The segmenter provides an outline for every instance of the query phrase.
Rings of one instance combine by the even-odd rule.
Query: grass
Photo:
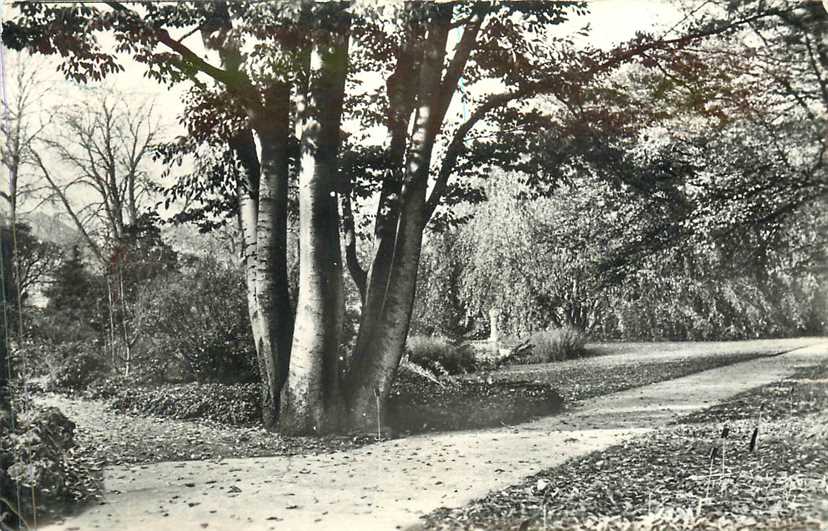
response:
[[[436,511],[425,518],[426,529],[695,529],[703,528],[821,529],[828,517],[828,363],[799,371],[794,377],[745,392],[713,407],[688,416],[669,427],[545,471],[459,509]],[[723,426],[728,426],[723,464],[720,450],[711,464],[711,450],[722,445]],[[757,446],[751,451],[751,436],[758,425]]]
[[[531,364],[557,362],[580,358],[589,354],[585,347],[588,337],[582,332],[574,328],[566,327],[545,331],[536,332],[526,341],[515,349],[511,355],[501,361],[504,365],[519,364]]]
[[[408,339],[406,345],[406,357],[407,361],[429,371],[438,376],[453,375],[473,372],[479,368],[473,349],[457,344],[443,337],[435,336],[415,336]]]
[[[464,378],[480,381],[501,382],[521,382],[526,381],[550,386],[556,390],[567,404],[628,389],[694,374],[699,372],[761,357],[766,355],[749,352],[736,354],[704,355],[640,361],[633,359],[626,359],[621,362],[614,362],[611,356],[575,360],[564,363],[511,367],[495,371],[478,373]]]

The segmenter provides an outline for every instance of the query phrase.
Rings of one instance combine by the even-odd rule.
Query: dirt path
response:
[[[541,469],[555,466],[570,458],[607,447],[750,388],[784,378],[797,367],[813,365],[828,355],[828,341],[772,358],[762,358],[589,400],[568,413],[511,428],[417,436],[326,455],[236,459],[215,462],[172,462],[136,467],[115,466],[107,470],[106,481],[108,492],[106,504],[94,507],[79,516],[43,529],[169,530],[366,529],[399,529],[417,525],[419,516],[440,506],[457,507],[492,490],[505,487]]]

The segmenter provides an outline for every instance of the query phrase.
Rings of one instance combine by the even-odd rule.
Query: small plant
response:
[[[537,332],[528,339],[513,349],[512,353],[501,362],[505,364],[526,364],[556,362],[585,357],[588,353],[585,347],[588,338],[582,331],[571,327],[565,327],[546,331]]]
[[[0,424],[0,488],[3,496],[0,500],[0,522],[5,524],[16,519],[22,524],[36,524],[35,515],[39,511],[46,513],[61,509],[63,504],[83,502],[97,497],[101,490],[98,465],[90,455],[75,445],[74,436],[75,425],[56,408],[46,408],[21,416],[13,431],[7,424]]]
[[[410,362],[438,374],[455,375],[477,371],[478,366],[475,355],[472,349],[461,345],[457,345],[445,338],[436,336],[416,336],[408,339],[407,344],[407,357]]]
[[[105,365],[98,353],[90,351],[87,346],[79,342],[54,344],[49,365],[49,380],[48,385],[49,389],[76,391],[84,389],[89,383],[98,378],[105,372]]]

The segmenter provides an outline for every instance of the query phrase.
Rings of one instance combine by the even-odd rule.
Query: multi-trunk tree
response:
[[[60,68],[68,77],[80,80],[97,79],[119,70],[124,55],[146,65],[148,74],[166,83],[188,82],[192,88],[183,118],[189,136],[162,151],[166,161],[174,161],[183,152],[211,154],[199,179],[185,180],[208,199],[210,207],[237,212],[243,235],[249,311],[263,385],[265,423],[289,433],[314,433],[342,429],[375,429],[377,403],[388,396],[409,327],[424,230],[430,222],[452,223],[454,204],[480,198],[479,185],[486,173],[471,163],[476,131],[485,136],[503,125],[529,131],[545,124],[534,98],[547,93],[574,108],[584,105],[584,88],[618,66],[645,58],[650,66],[670,61],[673,51],[695,41],[690,36],[666,41],[643,36],[607,52],[575,46],[567,36],[555,35],[556,28],[570,16],[582,14],[585,8],[577,3],[537,2],[405,3],[385,6],[356,2],[225,3],[215,2],[170,5],[152,3],[60,6],[20,3],[17,18],[4,24],[3,39],[8,46],[66,57]],[[532,142],[496,163],[523,170],[529,184],[544,189],[567,172],[534,155]],[[353,352],[341,353],[344,310],[344,272],[347,268],[359,288],[362,302],[359,327]],[[291,298],[288,273],[290,209],[298,201],[299,267],[297,297]],[[354,250],[356,221],[373,220],[374,251],[370,264],[361,265]],[[95,37],[100,33],[113,34],[117,50],[104,50]],[[213,59],[203,58],[187,40],[197,38]],[[467,112],[454,112],[462,101]]]

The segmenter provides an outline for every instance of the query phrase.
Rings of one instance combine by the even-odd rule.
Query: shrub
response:
[[[588,337],[580,330],[568,327],[545,331],[536,332],[525,342],[514,349],[512,354],[505,358],[502,363],[507,364],[520,364],[543,363],[568,360],[587,356],[585,345]]]
[[[476,358],[472,348],[455,344],[445,338],[432,336],[417,336],[407,339],[407,360],[438,375],[453,375],[474,372],[477,368]]]
[[[50,352],[47,356],[49,371],[49,389],[78,391],[84,389],[89,383],[98,378],[105,372],[105,365],[98,353],[88,350],[86,346],[79,342],[66,343],[49,346]]]
[[[82,393],[84,398],[96,400],[106,400],[117,396],[124,391],[124,389],[134,384],[135,382],[123,376],[103,376],[92,381]]]
[[[136,303],[134,329],[144,337],[136,354],[141,360],[136,365],[154,373],[146,375],[163,380],[171,367],[179,367],[186,380],[204,382],[219,381],[228,383],[257,381],[258,373],[254,345],[249,323],[244,281],[241,271],[226,267],[210,259],[198,259],[179,273],[172,273],[155,279],[143,290]]]
[[[442,430],[475,429],[524,422],[532,418],[551,414],[559,410],[562,404],[561,396],[552,388],[544,384],[528,382],[493,382],[465,379],[442,383],[414,377],[410,372],[395,381],[383,418],[393,432],[418,432]]]
[[[34,509],[31,503],[34,488],[38,514],[48,514],[61,511],[65,505],[79,503],[98,497],[101,491],[99,467],[86,451],[77,447],[74,438],[75,425],[56,408],[51,407],[36,411],[21,417],[15,429],[11,430],[8,423],[0,423],[0,489],[3,493],[3,498],[0,502],[0,521],[11,526],[17,516],[30,521]],[[20,489],[26,494],[20,497],[19,506],[17,496],[8,494],[16,493]]]
[[[115,410],[128,413],[150,415],[179,419],[205,419],[231,425],[248,425],[259,421],[261,417],[260,388],[259,384],[210,384],[191,383],[179,385],[158,387],[157,388],[143,387],[136,388],[120,386],[115,383],[110,391],[115,394],[111,405]]]

